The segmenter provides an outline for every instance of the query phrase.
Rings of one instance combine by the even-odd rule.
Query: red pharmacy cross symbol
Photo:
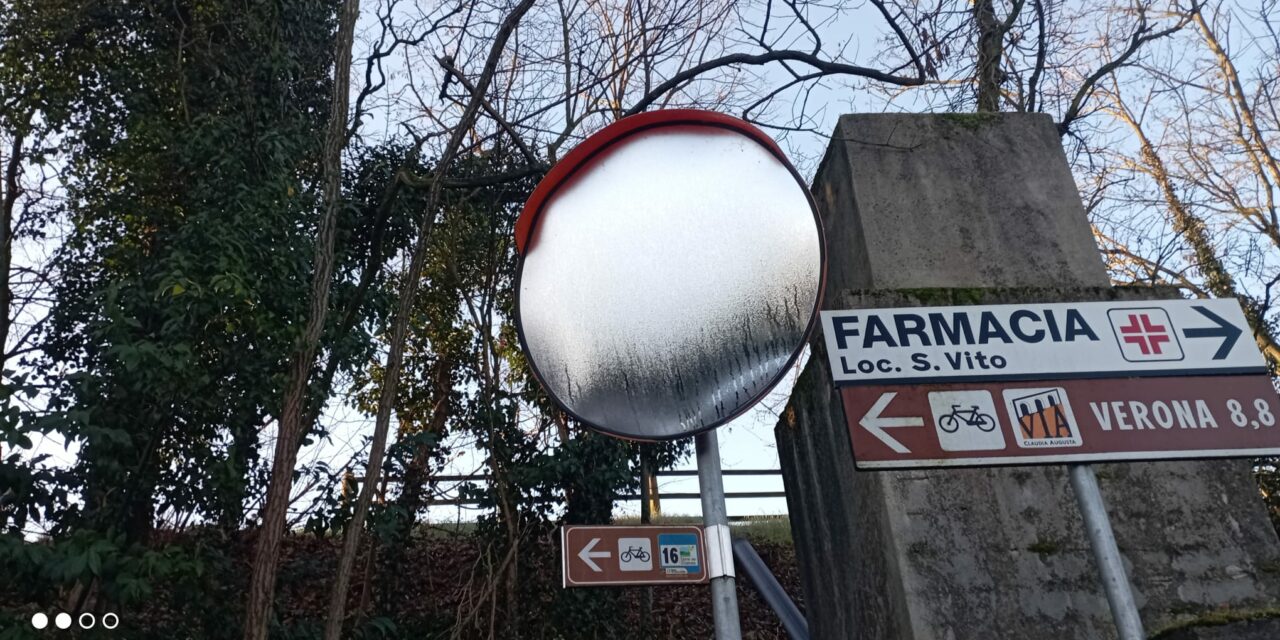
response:
[[[1145,313],[1134,313],[1128,315],[1128,325],[1118,327],[1124,342],[1138,345],[1143,355],[1163,354],[1161,345],[1171,341],[1168,329],[1165,325],[1157,324],[1152,321],[1150,316]]]

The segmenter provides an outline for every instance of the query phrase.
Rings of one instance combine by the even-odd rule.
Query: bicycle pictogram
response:
[[[1000,426],[996,404],[990,392],[986,390],[971,389],[967,390],[932,391],[928,395],[929,406],[939,444],[943,451],[991,451],[1004,449],[1006,445],[1004,434]]]
[[[939,427],[947,433],[956,433],[961,425],[974,426],[984,432],[992,432],[996,427],[995,417],[981,412],[978,405],[972,405],[967,409],[961,409],[959,404],[952,404],[950,412],[940,417],[938,421]]]
[[[628,563],[634,560],[640,562],[648,562],[651,556],[643,547],[629,547],[620,554],[620,561],[623,563]]]

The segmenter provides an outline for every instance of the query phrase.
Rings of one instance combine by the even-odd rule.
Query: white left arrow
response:
[[[603,570],[594,562],[593,558],[607,558],[611,556],[611,553],[607,551],[592,551],[597,543],[602,539],[593,537],[588,544],[578,553],[578,557],[590,567],[595,572],[600,572]]]
[[[898,427],[920,427],[924,425],[923,417],[881,417],[881,413],[885,410],[896,396],[898,392],[884,392],[860,420],[859,424],[883,443],[899,454],[909,454],[910,450],[888,434],[883,429]]]

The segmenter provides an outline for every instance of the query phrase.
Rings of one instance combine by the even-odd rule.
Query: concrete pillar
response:
[[[834,390],[820,334],[814,337],[813,354],[776,431],[810,627],[815,638],[896,638],[915,640],[987,638],[1110,638],[1116,635],[1064,469],[1051,467],[927,471],[855,472],[840,399]],[[813,188],[827,230],[829,274],[825,309],[1169,296],[1169,292],[1111,290],[1053,123],[1043,115],[878,115],[842,116]],[[1098,475],[1149,633],[1222,610],[1255,616],[1280,601],[1280,545],[1263,509],[1246,460],[1101,465]],[[1280,625],[1254,637],[1280,637]]]

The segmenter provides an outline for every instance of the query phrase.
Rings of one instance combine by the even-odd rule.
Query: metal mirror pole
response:
[[[731,539],[729,533],[718,440],[716,430],[711,430],[696,436],[695,442],[700,492],[708,557],[707,561],[712,601],[715,630],[715,640],[741,640],[741,632],[735,582]]]
[[[1119,635],[1120,640],[1142,640],[1146,637],[1132,591],[1094,472],[1090,465],[1068,465],[1070,478],[1090,541],[1095,558],[1102,576],[1106,594]]]

